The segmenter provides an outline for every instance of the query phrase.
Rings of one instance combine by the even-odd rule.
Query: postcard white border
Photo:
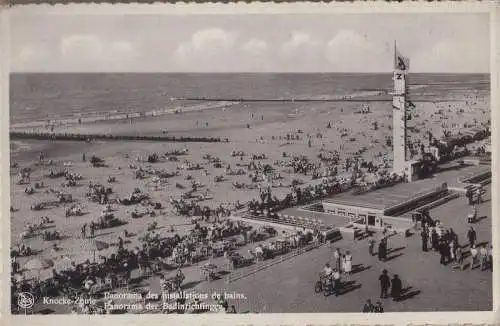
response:
[[[9,270],[10,226],[9,209],[10,205],[9,186],[9,142],[8,138],[9,122],[9,13],[17,8],[2,9],[1,16],[0,56],[1,60],[0,95],[2,106],[0,113],[1,131],[0,159],[2,168],[0,174],[1,185],[0,194],[1,199],[0,226],[2,230],[1,239],[2,261],[0,262],[2,278],[0,295],[2,299],[1,320],[6,325],[38,325],[69,324],[73,326],[86,325],[90,322],[95,325],[115,324],[124,326],[131,325],[195,325],[372,325],[392,325],[411,324],[416,325],[443,324],[498,324],[500,320],[498,313],[499,275],[498,271],[499,251],[499,225],[498,220],[499,206],[498,201],[492,200],[493,217],[492,228],[495,267],[493,278],[493,311],[483,312],[439,312],[371,314],[353,313],[314,314],[302,313],[279,314],[195,315],[131,315],[109,316],[33,316],[10,316],[10,275]],[[30,5],[22,6],[23,11],[35,14],[46,13],[57,15],[83,14],[110,15],[123,14],[127,15],[148,14],[182,15],[189,14],[278,14],[307,13],[311,14],[382,13],[490,13],[491,29],[491,84],[492,140],[493,153],[492,164],[493,177],[492,190],[492,198],[499,198],[498,165],[500,128],[499,85],[499,74],[498,65],[500,57],[498,46],[500,39],[500,23],[499,19],[500,5],[493,1],[485,2],[446,2],[442,3],[416,2],[395,3],[377,2],[331,3],[264,3],[198,4],[194,3],[160,4],[114,4]]]

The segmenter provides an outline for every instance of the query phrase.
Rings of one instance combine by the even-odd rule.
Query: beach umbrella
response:
[[[85,251],[93,252],[93,259],[95,263],[95,252],[98,251],[109,248],[109,244],[103,241],[92,239],[85,239],[82,244],[82,249]]]

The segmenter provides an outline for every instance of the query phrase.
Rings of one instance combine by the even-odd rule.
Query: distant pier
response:
[[[161,135],[157,136],[126,135],[100,134],[90,134],[68,133],[28,132],[26,131],[10,131],[10,139],[23,139],[46,140],[71,141],[91,141],[95,140],[116,141],[143,141],[166,142],[208,142],[212,143],[217,142],[222,142],[221,138],[199,137],[181,137]],[[226,138],[225,142],[228,142]]]

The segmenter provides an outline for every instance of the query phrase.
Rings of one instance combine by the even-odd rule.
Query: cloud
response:
[[[236,35],[221,29],[215,28],[208,28],[196,32],[192,35],[190,40],[179,45],[176,51],[176,55],[183,60],[195,59],[192,57],[198,57],[202,55],[205,58],[216,55],[221,54],[226,51],[232,49],[236,40]]]
[[[111,43],[110,48],[113,53],[120,54],[132,54],[130,53],[134,52],[134,48],[130,42],[118,41],[119,42],[115,42]]]
[[[318,46],[318,42],[312,38],[309,34],[301,31],[295,31],[291,33],[291,34],[289,39],[282,44],[281,48],[282,52],[286,55],[293,55],[294,53],[312,50],[314,48]]]
[[[256,39],[251,39],[247,41],[241,46],[242,50],[247,53],[251,55],[259,56],[263,55],[267,52],[268,48],[268,44],[264,40]]]
[[[132,43],[127,41],[107,40],[97,35],[91,34],[78,34],[64,37],[60,40],[60,48],[61,64],[70,67],[86,67],[91,70],[100,71],[120,70],[125,71],[129,69],[131,61],[138,55],[136,47]]]
[[[71,61],[92,61],[102,57],[104,45],[99,36],[91,34],[74,35],[63,37],[60,43],[60,51],[63,59],[67,59]]]
[[[360,66],[367,67],[380,67],[382,62],[389,61],[386,59],[391,57],[383,46],[377,46],[369,41],[368,37],[350,30],[341,30],[332,38],[327,42],[325,52],[326,58],[331,65],[333,69],[340,71],[359,71]]]
[[[445,72],[450,71],[466,73],[469,72],[481,72],[485,73],[489,72],[489,60],[478,60],[476,49],[489,53],[489,48],[485,48],[485,45],[476,44],[475,40],[469,40],[469,43],[465,40],[458,42],[450,40],[446,40],[435,43],[433,46],[422,50],[413,57],[410,66],[412,70],[427,72]]]
[[[11,66],[13,71],[39,71],[43,65],[50,57],[50,52],[48,48],[43,44],[32,43],[34,44],[26,44],[16,51],[15,49],[12,49],[11,54]]]

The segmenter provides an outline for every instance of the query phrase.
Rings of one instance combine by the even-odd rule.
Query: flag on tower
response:
[[[409,58],[402,55],[396,47],[395,52],[395,69],[405,72],[409,70]]]
[[[409,109],[415,109],[416,107],[416,106],[412,101],[408,100],[406,102],[406,108]]]

